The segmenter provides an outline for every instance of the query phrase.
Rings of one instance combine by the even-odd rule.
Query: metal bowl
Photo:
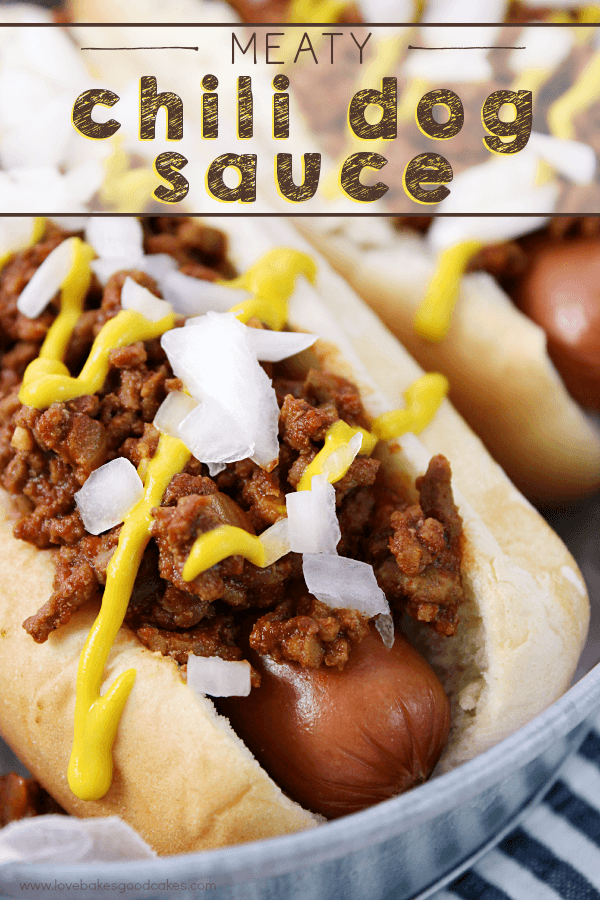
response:
[[[108,886],[101,896],[141,900],[155,898],[205,898],[211,891],[224,900],[279,900],[282,896],[294,900],[365,900],[422,898],[469,864],[480,852],[502,838],[522,812],[544,792],[563,762],[587,734],[586,719],[600,708],[600,624],[600,589],[596,529],[600,521],[600,504],[598,500],[547,515],[579,560],[592,596],[592,624],[575,685],[545,712],[502,743],[464,765],[400,797],[304,833],[209,852],[158,859],[150,862],[65,865],[8,864],[0,868],[0,895],[11,897],[39,897],[39,888],[28,891],[21,886],[33,880],[51,885],[61,900],[98,898],[98,883]]]
[[[39,896],[39,891],[22,889],[23,882],[44,882],[55,887],[60,898],[98,898],[98,882],[114,886],[101,892],[103,897],[140,898],[197,898],[216,888],[218,897],[234,900],[267,900],[284,897],[305,900],[344,898],[351,900],[381,900],[393,896],[394,900],[405,900],[425,891],[501,836],[519,813],[547,786],[564,760],[579,744],[586,732],[585,719],[600,706],[600,665],[596,666],[551,708],[505,741],[473,760],[403,796],[304,833],[219,850],[135,863],[60,865],[8,864],[0,868],[0,894],[11,897]]]

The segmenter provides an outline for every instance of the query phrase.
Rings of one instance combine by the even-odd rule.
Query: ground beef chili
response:
[[[14,773],[0,776],[0,827],[3,827],[13,821],[44,814],[61,814],[65,812],[44,789],[33,778],[27,779]]]
[[[341,377],[313,369],[300,379],[282,363],[269,367],[280,408],[280,454],[278,466],[268,474],[248,459],[233,463],[211,479],[206,467],[193,458],[182,473],[174,476],[153,516],[152,539],[147,546],[125,619],[144,645],[185,665],[190,653],[233,660],[243,658],[248,641],[256,651],[313,668],[322,664],[343,668],[354,645],[368,634],[367,618],[353,610],[328,608],[306,592],[300,555],[292,553],[261,570],[239,556],[230,556],[190,582],[182,580],[183,565],[197,536],[222,524],[233,524],[257,535],[285,515],[285,494],[295,489],[305,469],[321,448],[327,429],[340,418],[353,426],[369,427],[357,388]],[[16,254],[0,274],[0,316],[2,359],[0,374],[0,484],[17,499],[21,513],[14,534],[43,550],[57,548],[54,593],[23,625],[35,641],[43,642],[85,604],[101,599],[108,563],[118,541],[120,525],[97,537],[86,533],[73,497],[92,471],[120,455],[137,465],[153,456],[160,436],[151,422],[168,391],[181,389],[157,340],[137,343],[111,352],[108,376],[99,394],[53,404],[45,412],[22,406],[17,395],[24,368],[37,354],[58,308],[56,301],[38,319],[31,321],[16,310],[17,296],[64,233],[50,223],[40,244]],[[461,522],[452,500],[449,464],[437,456],[416,486],[422,496],[419,505],[385,482],[377,459],[357,458],[334,488],[342,536],[338,552],[371,563],[395,613],[406,612],[445,635],[454,633],[462,591],[460,576]],[[226,259],[226,241],[220,233],[189,219],[150,218],[144,221],[146,252],[169,253],[186,273],[208,280],[234,275]],[[69,345],[67,359],[73,374],[80,369],[101,326],[120,310],[120,292],[127,273],[113,275],[103,290],[94,280],[83,313]],[[156,283],[144,273],[134,271],[127,274],[158,295]]]

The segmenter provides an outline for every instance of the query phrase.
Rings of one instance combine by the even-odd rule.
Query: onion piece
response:
[[[178,430],[178,435],[197,459],[206,463],[226,463],[244,459],[252,455],[254,446],[233,416],[216,400],[210,398],[196,406],[181,423]]]
[[[335,489],[327,480],[326,475],[316,475],[311,480],[311,490],[293,492],[286,494],[286,503],[288,514],[290,549],[294,552],[314,554],[337,554],[337,545],[342,537],[336,512]]]
[[[48,256],[36,271],[18,298],[17,307],[20,312],[29,318],[35,318],[40,315],[52,298],[56,295],[69,273],[73,264],[76,238],[72,237],[60,243]]]
[[[89,220],[89,217],[75,216],[50,216],[50,220],[64,230],[73,232],[84,231]]]
[[[230,308],[251,296],[248,292],[192,277],[178,271],[173,271],[166,274],[161,281],[161,289],[164,297],[173,307],[176,312],[189,317],[202,315],[210,311],[227,312]]]
[[[315,595],[320,601],[333,608],[352,608],[371,617],[381,614],[391,614],[386,596],[377,583],[372,566],[364,562],[329,554],[304,554],[303,556],[303,573],[309,592]]]
[[[86,530],[91,534],[97,535],[123,522],[126,516],[142,497],[144,492],[143,484],[133,464],[125,458],[119,457],[102,466],[93,472],[82,487],[74,496]]]
[[[16,252],[28,246],[31,242],[36,229],[34,217],[4,217],[0,219],[0,257],[10,253]]]
[[[120,271],[140,270],[154,278],[159,284],[163,293],[162,284],[167,275],[177,266],[176,261],[167,254],[160,253],[141,256],[100,257],[91,263],[91,267],[102,286],[105,286],[112,275]]]
[[[177,262],[173,257],[166,253],[158,253],[152,254],[144,255],[138,264],[139,268],[158,281],[164,297],[164,291],[162,288],[162,283],[172,271],[177,270]]]
[[[90,217],[85,230],[86,241],[93,247],[99,257],[118,258],[124,258],[128,257],[138,259],[143,256],[143,229],[138,219],[134,217],[110,217]]]
[[[234,661],[224,660],[219,657],[203,657],[190,654],[187,664],[187,684],[195,693],[217,697],[238,696],[249,696],[251,688],[251,665],[246,661]]]
[[[210,461],[206,463],[208,467],[210,477],[214,477],[220,473],[220,472],[224,471],[226,467],[226,463],[215,463]]]
[[[201,462],[232,462],[249,456],[260,466],[271,468],[277,459],[279,450],[278,433],[279,408],[272,384],[251,350],[247,334],[248,330],[232,313],[224,314],[210,312],[190,327],[174,329],[165,333],[161,341],[176,376],[182,379],[187,389],[205,408],[194,410],[180,427],[180,436]]]
[[[128,271],[140,269],[140,259],[135,257],[103,257],[91,261],[91,268],[101,285],[105,287],[110,278],[116,273],[120,271]]]
[[[151,322],[156,322],[173,312],[169,303],[155,296],[151,291],[139,284],[128,275],[123,284],[121,292],[121,305],[123,309],[131,309],[138,312]]]
[[[375,626],[381,636],[383,644],[388,650],[392,648],[395,638],[393,615],[387,613],[383,613],[375,618]]]
[[[583,185],[589,184],[593,181],[597,163],[596,155],[592,147],[585,143],[578,141],[559,138],[552,135],[532,131],[529,143],[530,148],[561,175],[577,184]]]
[[[175,438],[181,437],[178,432],[179,426],[186,417],[197,405],[196,401],[188,395],[178,390],[168,393],[157,412],[153,424],[161,431]]]
[[[266,362],[279,362],[312,346],[318,338],[318,335],[295,332],[279,332],[266,329],[249,328],[248,333],[250,344],[258,360]]]
[[[282,518],[264,531],[259,538],[265,549],[266,557],[264,567],[268,566],[284,556],[291,551],[289,531],[289,520],[286,518]]]

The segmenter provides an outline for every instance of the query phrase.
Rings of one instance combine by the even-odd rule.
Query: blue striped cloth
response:
[[[523,818],[520,825],[469,870],[446,888],[434,894],[430,900],[600,900],[600,714],[592,720],[592,727],[578,752],[567,761],[541,803]]]

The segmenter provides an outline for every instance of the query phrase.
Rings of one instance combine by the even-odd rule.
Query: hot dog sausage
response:
[[[404,791],[425,780],[433,769],[447,740],[450,724],[449,702],[441,684],[428,662],[398,633],[393,648],[388,652],[374,628],[370,635],[354,647],[344,671],[331,668],[310,669],[253,654],[252,663],[261,673],[261,685],[247,697],[227,698],[219,702],[219,707],[262,765],[290,796],[308,809],[332,818],[359,810]]]
[[[578,238],[558,244],[545,241],[533,250],[529,267],[515,294],[515,299],[520,308],[547,332],[549,353],[573,397],[586,407],[600,409],[600,238]]]

